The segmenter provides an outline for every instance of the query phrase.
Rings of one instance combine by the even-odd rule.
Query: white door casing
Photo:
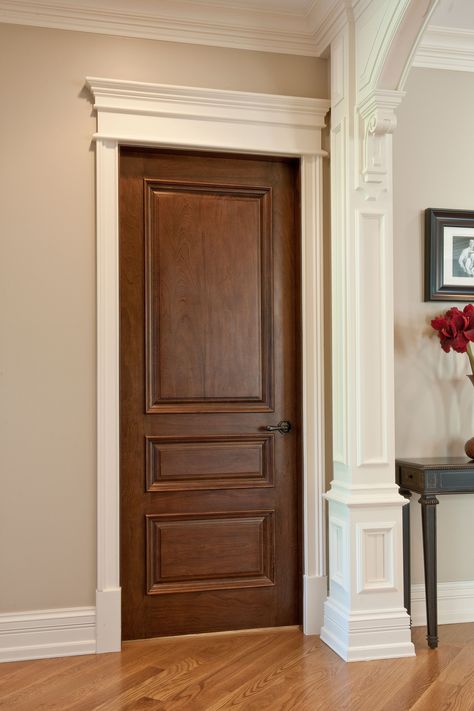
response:
[[[121,602],[119,556],[119,369],[118,234],[119,145],[139,145],[293,156],[301,158],[302,294],[303,350],[303,440],[304,538],[303,625],[305,633],[318,633],[322,623],[323,604],[327,593],[325,565],[325,527],[323,503],[324,481],[324,418],[322,172],[321,132],[330,102],[323,100],[130,82],[92,78],[86,81],[92,94],[97,115],[96,152],[97,214],[97,319],[98,513],[97,578],[96,611],[98,652],[120,651],[121,645]]]

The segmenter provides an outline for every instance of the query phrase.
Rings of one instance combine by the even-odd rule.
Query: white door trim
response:
[[[326,590],[324,508],[324,418],[322,164],[321,133],[329,102],[324,100],[140,83],[91,78],[86,81],[94,98],[98,127],[96,135],[97,257],[97,445],[98,506],[96,623],[98,652],[119,651],[121,647],[119,544],[119,320],[118,283],[118,146],[134,144],[295,156],[301,157],[303,374],[304,527],[304,633],[316,633],[320,631]]]

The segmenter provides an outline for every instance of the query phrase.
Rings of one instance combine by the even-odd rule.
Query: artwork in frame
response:
[[[425,301],[474,301],[474,211],[427,208],[425,212]]]

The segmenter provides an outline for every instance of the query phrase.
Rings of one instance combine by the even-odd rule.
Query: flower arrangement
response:
[[[438,333],[441,347],[445,352],[449,352],[452,348],[455,352],[462,353],[467,353],[470,363],[472,372],[474,376],[474,358],[471,345],[474,341],[474,306],[471,304],[467,304],[462,311],[456,307],[451,308],[443,315],[437,317],[431,321],[431,325]]]
[[[441,315],[431,321],[431,325],[434,330],[438,332],[441,347],[446,353],[452,349],[456,352],[463,353],[467,353],[471,365],[472,375],[467,376],[474,386],[474,359],[472,351],[471,344],[474,340],[474,306],[471,304],[467,304],[462,311],[456,307],[451,308],[443,315]],[[474,437],[471,437],[465,444],[464,449],[467,456],[474,461]]]

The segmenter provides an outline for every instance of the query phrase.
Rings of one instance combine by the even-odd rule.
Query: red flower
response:
[[[465,353],[469,342],[474,342],[474,305],[468,304],[462,311],[456,307],[449,309],[444,316],[439,316],[431,321],[431,326],[438,331],[441,347],[445,352],[449,352],[451,348],[455,351],[461,353]]]

